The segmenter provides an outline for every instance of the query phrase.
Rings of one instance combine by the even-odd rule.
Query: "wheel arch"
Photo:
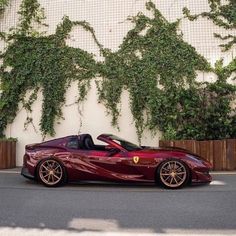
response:
[[[192,170],[186,160],[182,158],[181,159],[173,156],[169,156],[171,157],[164,158],[160,161],[156,167],[155,172],[155,177],[154,175],[155,179],[154,180],[156,184],[159,184],[159,174],[158,172],[161,165],[165,162],[171,160],[176,160],[182,162],[188,170],[188,175],[189,173],[187,184],[191,184],[192,180]]]
[[[68,182],[68,175],[67,170],[63,162],[58,158],[53,155],[48,155],[50,156],[45,156],[44,158],[40,159],[36,165],[34,172],[35,179],[38,181],[38,170],[39,166],[43,161],[51,159],[59,162],[62,167],[65,174],[64,181],[65,183]]]

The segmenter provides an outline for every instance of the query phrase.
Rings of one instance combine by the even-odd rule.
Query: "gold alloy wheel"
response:
[[[57,161],[53,160],[47,160],[42,163],[41,164],[39,168],[39,176],[43,183],[44,183],[47,185],[53,186],[58,184],[62,179],[63,175],[63,171],[61,166]]]
[[[163,184],[168,187],[173,188],[177,188],[181,186],[181,185],[185,183],[187,176],[187,171],[185,166],[180,162],[176,160],[171,160],[163,164],[160,170],[160,178]]]

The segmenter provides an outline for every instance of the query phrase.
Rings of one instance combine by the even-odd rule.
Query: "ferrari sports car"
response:
[[[102,134],[97,137],[104,145],[94,143],[90,134],[81,134],[79,135],[73,135],[40,143],[30,145],[26,145],[23,166],[21,174],[25,177],[37,180],[49,187],[55,187],[67,182],[90,181],[102,181],[155,183],[164,187],[173,189],[180,188],[188,184],[201,183],[207,183],[211,182],[212,178],[209,174],[212,165],[195,154],[190,153],[184,149],[164,148],[154,148],[136,145],[123,139],[111,134]]]

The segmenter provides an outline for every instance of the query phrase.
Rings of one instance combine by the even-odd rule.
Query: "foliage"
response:
[[[197,88],[186,89],[182,89],[179,94],[179,113],[176,118],[175,135],[175,139],[188,139],[193,137],[198,140],[217,139],[235,137],[235,134],[233,132],[234,127],[235,111],[232,115],[231,103],[235,98],[235,93],[236,89],[235,86],[229,84],[225,81],[219,80],[214,83],[203,83]]]
[[[195,83],[196,70],[209,70],[210,66],[204,58],[197,53],[195,49],[184,41],[181,36],[176,33],[179,21],[170,23],[163,17],[151,1],[146,4],[148,10],[153,12],[154,18],[149,18],[141,13],[131,19],[135,25],[133,29],[129,31],[118,51],[114,53],[108,52],[106,56],[102,74],[105,78],[102,83],[99,90],[100,99],[110,111],[113,117],[113,125],[117,122],[119,111],[117,107],[117,101],[120,102],[121,93],[123,88],[129,91],[131,112],[132,112],[137,130],[138,136],[141,137],[144,128],[148,127],[154,131],[158,128],[165,133],[168,126],[173,127],[176,121],[177,105],[178,98],[176,95],[180,87],[188,86]]]
[[[234,138],[236,137],[236,130],[235,126],[236,122],[236,109],[232,105],[235,101],[235,95],[236,89],[234,85],[228,83],[227,80],[236,70],[236,58],[234,58],[228,66],[223,67],[223,60],[220,60],[216,63],[214,71],[218,77],[218,79],[215,83],[211,84],[207,84],[206,88],[203,90],[205,95],[203,96],[204,100],[204,106],[200,110],[204,112],[203,120],[205,124],[205,137],[200,137],[207,139]],[[210,12],[205,12],[195,15],[191,15],[189,10],[185,7],[183,10],[184,15],[190,20],[195,20],[199,17],[205,17],[213,21],[214,24],[227,30],[236,29],[236,4],[235,0],[229,0],[225,3],[228,3],[223,5],[221,0],[209,0]],[[229,50],[236,42],[236,36],[230,34],[226,36],[222,36],[215,33],[214,36],[223,40],[227,40],[228,42],[224,44],[218,45],[225,51]]]
[[[199,17],[205,17],[213,21],[213,23],[220,27],[222,27],[228,30],[231,29],[236,29],[236,1],[234,0],[227,0],[227,4],[222,4],[222,0],[208,0],[210,8],[210,12],[204,12],[199,14],[193,15],[191,15],[189,10],[185,7],[183,10],[184,15],[190,20],[195,20]],[[236,44],[236,36],[230,34],[224,37],[219,34],[214,33],[215,37],[221,38],[223,40],[231,40],[225,44],[220,45],[224,50],[228,50],[228,49],[232,48],[233,45]]]
[[[19,15],[20,15],[19,24],[17,31],[18,34],[27,35],[32,35],[34,31],[35,32],[33,27],[32,24],[33,23],[44,24],[41,22],[45,19],[44,12],[43,8],[40,7],[40,5],[37,0],[24,0],[20,6]]]
[[[17,138],[9,137],[10,138],[2,137],[4,138],[0,138],[0,142],[3,141],[12,141],[17,142],[18,141]]]
[[[102,78],[97,84],[99,99],[105,106],[108,112],[112,117],[112,124],[118,127],[120,111],[119,106],[123,89],[129,91],[129,101],[139,139],[146,128],[154,132],[161,130],[165,139],[193,139],[235,137],[236,131],[232,128],[236,119],[235,112],[231,107],[231,103],[234,99],[235,87],[227,83],[227,79],[235,69],[236,65],[235,60],[226,67],[222,67],[222,62],[218,62],[215,70],[219,79],[214,83],[197,83],[195,79],[197,71],[208,71],[212,70],[205,58],[198,54],[194,48],[183,40],[182,35],[178,33],[179,19],[175,22],[168,22],[152,2],[147,2],[146,7],[153,13],[153,17],[148,17],[141,13],[134,17],[130,18],[134,26],[127,34],[118,50],[114,52],[103,47],[97,39],[93,28],[86,21],[71,21],[68,17],[64,17],[62,22],[57,26],[55,34],[46,36],[36,31],[33,26],[43,24],[44,17],[43,10],[36,0],[23,0],[19,11],[20,17],[18,27],[5,35],[8,46],[1,56],[3,63],[0,69],[1,88],[2,92],[0,99],[0,137],[4,136],[4,130],[8,124],[12,122],[17,114],[20,101],[30,115],[32,105],[37,99],[37,95],[41,90],[43,97],[42,112],[40,126],[42,135],[54,135],[54,123],[63,116],[61,108],[65,101],[65,93],[72,80],[78,82],[79,97],[78,102],[84,101],[90,86],[90,80],[98,76]],[[67,45],[66,41],[73,27],[81,27],[90,33],[101,52],[105,62],[96,62],[93,55],[79,48],[73,48]],[[28,115],[26,125],[33,119]],[[27,100],[25,94],[30,91],[32,92]]]
[[[72,80],[78,80],[80,87],[80,91],[83,91],[87,80],[96,76],[96,64],[91,54],[79,49],[72,48],[66,45],[65,40],[72,27],[76,25],[80,25],[88,30],[88,25],[83,22],[71,22],[66,16],[62,23],[58,26],[54,35],[47,36],[30,36],[32,23],[35,19],[39,24],[44,17],[39,17],[38,12],[42,12],[36,0],[26,0],[22,2],[20,13],[21,15],[19,27],[10,35],[8,35],[8,40],[11,40],[6,52],[1,55],[3,59],[3,64],[1,67],[1,89],[2,91],[0,103],[0,136],[3,136],[3,131],[8,123],[12,122],[17,114],[19,101],[23,102],[25,108],[31,112],[31,106],[37,98],[37,93],[40,87],[42,89],[43,99],[42,115],[40,124],[42,133],[45,137],[45,134],[54,135],[54,125],[55,119],[62,117],[61,107],[65,100],[65,92],[67,88]],[[23,101],[28,90],[34,90],[28,101]],[[87,94],[81,93],[81,100]],[[27,9],[35,9],[30,13]],[[28,116],[27,122],[32,121]],[[11,68],[10,72],[6,68]]]
[[[10,0],[0,0],[0,16],[3,15],[4,12],[6,7],[9,5]]]

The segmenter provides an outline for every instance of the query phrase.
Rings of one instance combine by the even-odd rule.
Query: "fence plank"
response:
[[[2,145],[3,145],[1,141],[0,143],[0,169],[4,168],[3,167],[3,150]]]
[[[197,148],[196,143],[196,141],[194,140],[180,140],[172,142],[174,143],[174,147],[177,147],[185,149],[190,151],[191,152],[196,153]]]
[[[226,169],[229,170],[236,170],[236,139],[230,139],[226,140]]]
[[[13,149],[12,156],[12,164],[13,168],[16,167],[16,151],[17,145],[16,147],[17,143],[18,142],[14,141],[12,143],[12,151]]]
[[[7,165],[6,166],[7,160],[6,149],[7,149],[6,145],[6,141],[2,141],[2,148],[3,152],[2,150],[3,154],[2,163],[4,169],[5,169]]]
[[[173,145],[173,141],[160,140],[159,143],[159,147],[172,147]]]
[[[204,158],[204,159],[208,161],[212,164],[213,164],[213,159],[214,161],[213,154],[213,141],[211,140],[209,141],[196,141],[198,142],[197,151],[196,153],[200,156]]]
[[[14,141],[9,141],[1,140],[0,143],[0,169],[12,168],[16,167],[16,142]]]
[[[213,166],[214,170],[226,170],[226,141],[224,140],[214,140],[213,143]]]

